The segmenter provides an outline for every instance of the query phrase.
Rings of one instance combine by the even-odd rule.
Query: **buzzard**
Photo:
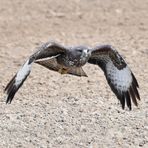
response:
[[[58,72],[62,74],[69,74],[77,76],[83,76],[87,77],[87,75],[84,71],[82,67],[87,63],[98,65],[103,71],[107,81],[111,89],[114,93],[120,102],[123,110],[125,107],[125,101],[130,111],[132,109],[131,100],[132,100],[135,105],[138,106],[137,99],[140,100],[140,98],[139,93],[137,88],[139,87],[138,83],[134,75],[123,58],[122,57],[111,45],[102,45],[92,48],[85,46],[69,46],[71,47],[61,45],[61,44],[52,41],[48,41],[50,42],[45,43],[39,47],[38,47],[36,52],[29,57],[24,64],[16,74],[7,85],[5,89],[6,97],[6,103],[11,103],[12,100],[14,96],[23,83],[26,79],[30,73],[32,64],[35,63],[39,64],[51,70]]]

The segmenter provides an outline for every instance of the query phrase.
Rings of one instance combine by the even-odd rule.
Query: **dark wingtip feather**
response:
[[[5,88],[4,91],[7,95],[6,104],[11,103],[12,100],[17,90],[17,89],[15,85],[15,80],[16,74],[10,81]]]
[[[131,105],[131,101],[130,96],[128,92],[123,92],[119,95],[118,96],[118,100],[119,98],[123,111],[125,108],[125,101],[127,105],[127,106],[129,109],[130,111],[132,109]]]
[[[139,85],[133,73],[132,74],[133,81],[132,84],[132,88],[135,95],[138,100],[140,100],[140,96],[137,88],[139,88]]]
[[[125,109],[125,105],[121,103],[123,111]]]
[[[7,103],[11,104],[12,101],[15,94],[17,90],[17,89],[14,85],[13,87],[7,95],[9,95],[7,97],[6,104],[9,104]]]
[[[119,100],[121,104],[123,110],[125,107],[125,98],[123,93],[116,93],[117,97]]]
[[[137,99],[140,100],[140,96],[137,88],[133,83],[132,88]]]
[[[132,110],[132,106],[131,99],[132,101],[133,102],[135,106],[139,106],[138,105],[137,99],[140,100],[140,96],[137,88],[139,87],[139,86],[136,79],[134,75],[132,73],[132,78],[133,78],[132,82],[128,90],[123,92],[124,91],[119,90],[121,91],[117,91],[113,84],[110,85],[113,91],[116,95],[118,99],[119,99],[122,106],[122,109],[126,108],[125,107],[125,102],[126,100],[127,108],[128,106],[129,110]]]
[[[136,107],[137,106],[138,106],[137,98],[139,100],[140,100],[140,96],[137,88],[139,88],[138,82],[137,81],[133,73],[132,72],[132,76],[133,80],[131,85],[129,89],[129,93],[132,99],[132,100]]]
[[[129,92],[125,92],[124,94],[126,101],[127,107],[128,105],[129,110],[132,110],[131,104],[131,100],[130,97]]]
[[[129,89],[129,92],[133,102],[135,105],[135,106],[139,106],[138,105],[134,91],[132,87],[132,85]]]
[[[125,107],[125,99],[123,98],[124,99],[120,100],[122,107],[123,111]]]
[[[135,86],[139,88],[139,85],[136,78],[132,72],[132,74],[133,82]]]
[[[29,73],[24,77],[26,78],[22,79],[21,83],[17,85],[15,83],[15,77],[17,76],[14,76],[10,82],[8,84],[5,89],[5,93],[7,94],[6,104],[10,103],[9,104],[12,102],[12,101],[14,97],[14,96],[18,90],[23,84],[27,77],[28,77]]]
[[[7,92],[10,88],[14,82],[15,80],[16,74],[9,82],[6,86],[4,90],[4,92]]]

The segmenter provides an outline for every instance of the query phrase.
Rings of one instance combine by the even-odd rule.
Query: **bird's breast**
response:
[[[61,56],[57,57],[57,60],[58,64],[59,64],[65,67],[80,67],[84,65],[86,63],[85,60],[78,56],[77,57],[73,56],[68,56],[64,55],[66,56]]]

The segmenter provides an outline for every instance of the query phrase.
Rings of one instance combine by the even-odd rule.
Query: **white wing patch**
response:
[[[61,55],[59,53],[58,55],[45,58],[40,59],[35,61],[35,62],[39,62],[52,59],[57,57]]]
[[[17,86],[21,84],[23,79],[25,79],[26,76],[30,73],[31,69],[31,62],[29,65],[29,60],[27,60],[25,64],[23,66],[18,72],[15,79],[15,85]]]
[[[132,82],[132,77],[130,69],[129,69],[127,65],[125,68],[124,68],[120,70],[116,68],[112,62],[111,60],[110,62],[108,62],[106,66],[107,74],[111,81],[113,83],[117,90],[127,91],[129,88]]]

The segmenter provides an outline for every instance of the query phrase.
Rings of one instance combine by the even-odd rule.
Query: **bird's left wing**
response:
[[[12,100],[14,96],[20,87],[21,87],[23,83],[26,79],[30,73],[32,64],[36,61],[39,60],[49,58],[53,58],[66,52],[67,51],[66,47],[63,46],[57,43],[53,42],[46,42],[48,43],[44,43],[42,46],[38,47],[36,52],[30,56],[24,64],[16,74],[7,85],[4,90],[7,96],[6,97],[6,103],[11,103]]]
[[[112,46],[108,45],[103,45],[101,46],[96,46],[92,51],[91,56],[88,62],[92,64],[96,64],[97,65],[103,70],[106,77],[108,83],[112,90],[120,101],[121,104],[123,109],[124,109],[125,105],[125,101],[130,111],[131,109],[131,99],[136,106],[138,105],[137,100],[137,99],[140,100],[140,98],[139,93],[137,89],[139,86],[137,81],[134,75],[122,57]]]

